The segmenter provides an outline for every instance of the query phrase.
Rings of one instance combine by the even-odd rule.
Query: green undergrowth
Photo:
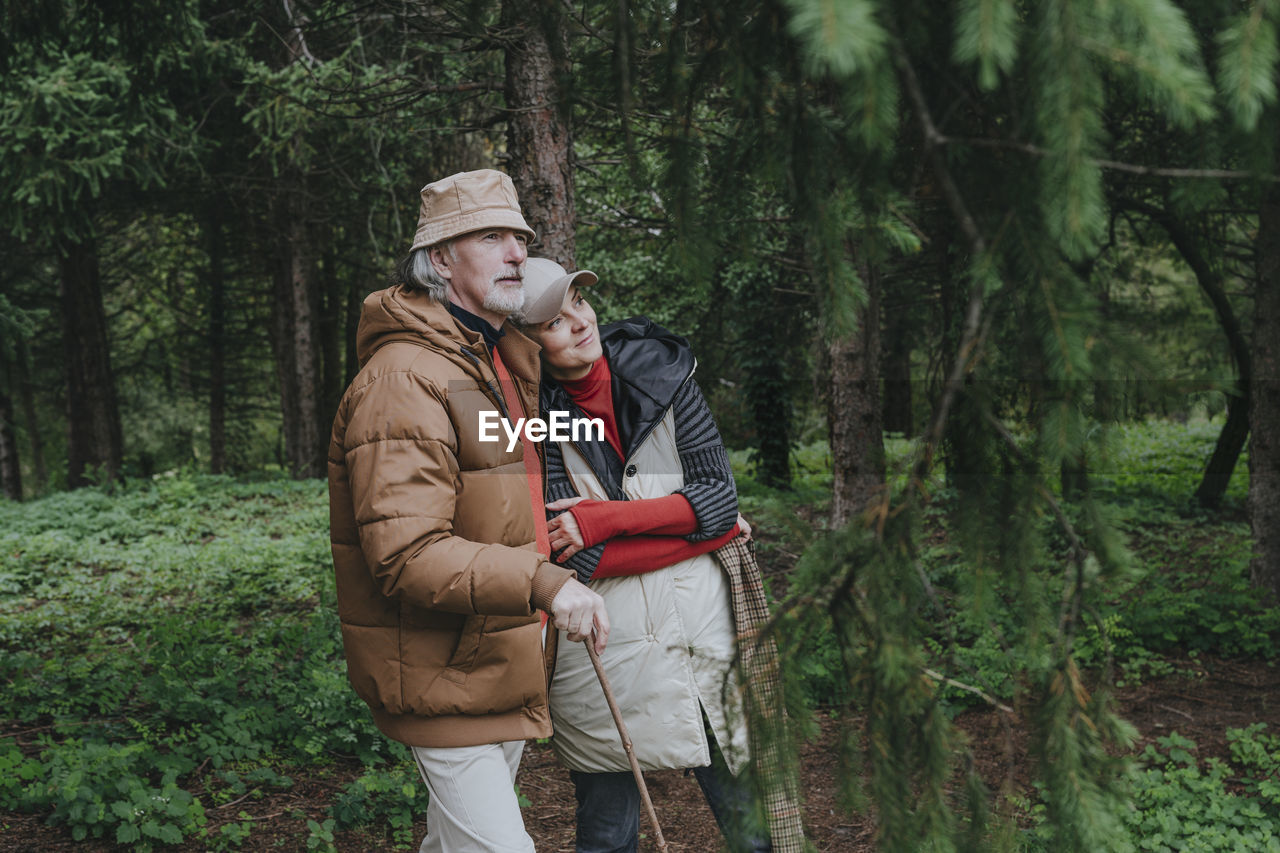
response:
[[[207,831],[208,809],[290,788],[300,773],[317,772],[339,760],[359,760],[368,770],[338,800],[330,827],[318,822],[312,832],[320,849],[333,828],[380,821],[398,831],[421,807],[424,794],[403,773],[406,755],[378,734],[346,681],[334,601],[325,486],[319,481],[242,483],[215,477],[176,477],[148,483],[131,482],[111,494],[90,488],[20,505],[0,502],[0,680],[0,719],[7,737],[0,740],[0,809],[37,812],[78,839],[100,838],[143,850],[202,835],[210,848],[238,847],[252,831],[248,819]]]
[[[1129,802],[1122,819],[1128,837],[1118,838],[1113,848],[1121,853],[1280,853],[1280,737],[1267,731],[1260,722],[1247,727],[1225,729],[1230,754],[1226,758],[1199,757],[1197,744],[1174,731],[1145,746],[1133,761],[1124,783]],[[1030,853],[1056,849],[1052,829],[1043,819],[1043,809],[1031,806],[1019,847]]]
[[[0,811],[34,812],[75,839],[101,839],[144,851],[194,837],[207,849],[235,849],[252,839],[255,825],[243,805],[290,789],[301,779],[341,772],[355,778],[326,803],[327,817],[308,823],[307,849],[332,849],[334,833],[357,826],[384,835],[386,847],[412,847],[412,819],[424,809],[426,795],[403,748],[379,736],[346,680],[335,607],[324,483],[180,476],[54,495],[24,504],[0,502],[0,787]],[[1148,423],[1118,432],[1107,470],[1097,474],[1099,504],[1130,550],[1130,564],[1076,638],[1075,659],[1096,680],[1109,669],[1122,685],[1166,674],[1192,654],[1271,657],[1277,636],[1278,613],[1258,604],[1247,583],[1248,531],[1239,514],[1243,486],[1233,479],[1224,512],[1211,514],[1193,508],[1190,498],[1214,440],[1213,428]],[[919,563],[948,614],[916,613],[932,626],[923,656],[948,715],[1015,696],[1027,668],[1016,637],[1019,595],[962,552],[953,533],[954,499],[940,470],[917,534]],[[744,453],[732,453],[744,513],[757,529],[762,563],[783,570],[825,539],[831,475],[826,447],[816,443],[796,450],[792,490],[767,489],[752,478]],[[1134,819],[1187,822],[1179,790],[1207,793],[1215,784],[1275,815],[1274,735],[1255,730],[1237,738],[1231,773],[1175,760],[1172,743],[1133,780]],[[793,630],[795,616],[778,633],[798,705],[842,705],[852,696],[831,629]],[[912,444],[896,439],[888,442],[890,481],[901,485]],[[1255,787],[1240,788],[1241,767],[1253,767]],[[786,591],[781,573],[770,581]],[[1050,566],[1042,582],[1056,582]]]

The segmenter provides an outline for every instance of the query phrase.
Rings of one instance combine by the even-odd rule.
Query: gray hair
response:
[[[456,259],[452,240],[447,240],[433,246],[423,247],[412,251],[398,263],[395,272],[395,281],[408,288],[424,291],[433,299],[443,304],[448,302],[447,281],[439,275],[430,258],[431,248],[439,248],[447,253],[451,259]]]

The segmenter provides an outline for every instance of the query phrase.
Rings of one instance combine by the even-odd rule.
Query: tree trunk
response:
[[[296,204],[280,204],[277,234],[280,260],[274,278],[273,324],[277,374],[280,382],[285,456],[291,476],[299,479],[323,476],[324,471],[327,433],[321,430],[323,385],[318,317],[319,311],[317,268],[306,225],[301,219]]]
[[[734,357],[742,373],[742,390],[754,435],[753,461],[757,478],[761,484],[778,489],[789,489],[791,485],[790,456],[794,419],[793,404],[795,379],[792,375],[798,354],[795,350],[797,336],[793,332],[794,311],[776,287],[772,276],[747,272],[742,282],[741,299],[745,309],[742,338]]]
[[[345,370],[342,384],[343,388],[348,387],[354,379],[360,367],[356,346],[359,319],[362,311],[363,299],[366,294],[361,287],[349,282],[346,287],[346,299],[344,329],[344,345],[345,349],[344,364]]]
[[[1253,329],[1252,370],[1251,442],[1249,456],[1250,479],[1248,501],[1254,546],[1251,574],[1254,585],[1268,592],[1274,600],[1280,597],[1280,191],[1272,189],[1261,208],[1257,241],[1258,274]]]
[[[828,402],[828,426],[833,469],[832,527],[843,526],[883,488],[885,472],[879,366],[880,281],[876,269],[867,266],[861,271],[869,297],[853,335],[832,341],[828,349],[830,364],[830,390]]]
[[[327,437],[343,391],[342,344],[346,304],[345,296],[337,274],[337,257],[335,251],[329,250],[325,255],[320,275],[324,306],[319,316],[318,330],[321,338],[320,347],[322,358],[322,383],[323,395],[319,411],[321,435]],[[332,247],[335,242],[331,239],[324,242]]]
[[[19,367],[17,383],[24,422],[29,442],[31,467],[35,480],[34,494],[39,495],[44,493],[48,485],[47,469],[45,461],[42,432],[38,419],[31,379],[32,372],[30,355],[26,343],[21,340],[18,345]]]
[[[1202,507],[1212,509],[1219,507],[1234,471],[1240,454],[1244,448],[1250,432],[1250,421],[1251,399],[1250,384],[1242,379],[1237,382],[1237,393],[1229,396],[1227,406],[1227,418],[1216,442],[1215,447],[1194,497]]]
[[[1085,454],[1081,454],[1062,458],[1059,469],[1061,494],[1065,500],[1077,499],[1088,491],[1088,468]]]
[[[911,344],[909,315],[905,305],[901,307],[885,307],[881,357],[883,376],[883,430],[890,432],[897,432],[909,437],[914,431],[912,404],[911,369]]]
[[[1226,423],[1220,433],[1195,495],[1198,502],[1206,508],[1217,508],[1221,502],[1249,433],[1250,410],[1252,403],[1252,359],[1247,342],[1224,289],[1219,275],[1214,272],[1182,224],[1170,214],[1165,214],[1162,222],[1179,250],[1192,269],[1202,290],[1214,308],[1233,355],[1237,370],[1236,393],[1229,398]]]
[[[1215,271],[1182,221],[1170,212],[1149,205],[1131,204],[1132,208],[1145,214],[1164,228],[1182,257],[1192,270],[1200,287],[1213,307],[1227,341],[1237,369],[1236,393],[1229,398],[1227,419],[1195,494],[1197,501],[1206,508],[1217,508],[1220,504],[1248,435],[1252,395],[1251,390],[1253,367],[1249,346],[1223,287],[1220,275]]]
[[[501,15],[507,37],[505,54],[508,157],[507,168],[518,192],[525,218],[538,235],[539,244],[534,253],[554,259],[569,269],[575,269],[575,243],[576,215],[573,176],[575,164],[569,118],[569,103],[563,91],[569,80],[565,28],[557,0],[504,0]]]
[[[0,492],[6,498],[13,501],[22,501],[22,489],[20,460],[15,428],[15,413],[7,387],[0,385]],[[11,377],[12,371],[6,371]]]
[[[206,286],[208,294],[208,330],[210,346],[208,415],[209,426],[210,472],[219,475],[226,471],[226,307],[224,249],[221,217],[219,211],[221,200],[214,200],[209,204],[203,224],[209,265],[206,274]]]
[[[955,255],[960,251],[950,217],[940,216],[934,244],[937,264],[938,299],[936,305],[937,312],[934,326],[941,331],[939,344],[934,347],[931,358],[939,360],[938,367],[931,372],[940,380],[930,391],[931,409],[946,391],[945,381],[950,360],[959,352],[962,335],[961,325],[964,308],[969,298],[962,275],[956,271],[963,268],[963,262],[957,262]],[[948,488],[956,488],[964,466],[962,449],[957,446],[955,432],[948,427],[942,440],[942,448],[946,462],[944,470],[945,482]],[[1033,383],[1033,396],[1038,392],[1037,388],[1044,383]]]
[[[87,485],[99,476],[108,482],[120,477],[122,460],[122,432],[112,370],[97,255],[92,242],[86,241],[64,244],[59,246],[60,296],[65,367],[67,376],[68,464],[67,484],[70,489]]]

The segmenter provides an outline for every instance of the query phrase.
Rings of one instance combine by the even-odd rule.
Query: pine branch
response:
[[[1199,169],[1176,167],[1156,167],[1105,159],[1088,158],[1087,162],[1100,168],[1140,175],[1177,178],[1223,180],[1257,180],[1269,182],[1280,182],[1280,175],[1239,170],[1217,169]],[[936,140],[937,145],[950,145],[959,144],[979,147],[1011,150],[1037,157],[1048,157],[1054,154],[1040,146],[1020,141],[975,137],[950,137],[938,133]]]

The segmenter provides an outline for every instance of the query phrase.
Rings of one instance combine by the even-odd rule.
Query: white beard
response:
[[[505,283],[500,283],[495,280],[491,285],[482,304],[485,309],[505,316],[519,311],[524,305],[526,297],[523,281],[518,287]]]

